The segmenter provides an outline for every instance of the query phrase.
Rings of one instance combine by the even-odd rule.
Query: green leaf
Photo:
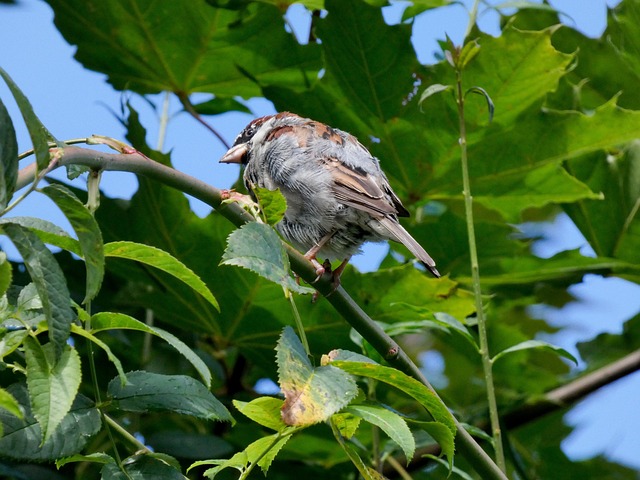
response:
[[[417,63],[411,44],[411,27],[407,25],[390,26],[385,23],[380,9],[367,5],[363,2],[344,2],[340,0],[325,0],[325,6],[329,13],[325,19],[317,25],[317,35],[321,38],[325,56],[327,74],[335,79],[342,90],[349,93],[348,98],[353,108],[362,118],[373,117],[380,120],[385,120],[397,115],[402,107],[402,101],[413,90],[413,77]],[[351,45],[355,48],[345,49],[344,45]]]
[[[292,277],[290,271],[289,259],[279,237],[273,228],[267,225],[253,222],[244,225],[230,234],[228,240],[228,245],[222,258],[221,265],[234,265],[248,269],[273,282],[281,285],[284,289],[303,294],[315,291],[309,288],[298,285]]]
[[[432,9],[448,5],[453,2],[450,0],[413,0],[407,7],[404,11],[402,17],[403,22],[418,15],[423,12]]]
[[[158,327],[152,327],[129,316],[124,314],[106,312],[102,312],[92,316],[91,321],[91,332],[94,334],[102,331],[118,329],[134,330],[154,335],[162,339],[171,345],[191,363],[199,374],[208,388],[211,386],[211,373],[205,363],[183,342],[172,334]]]
[[[577,359],[570,353],[566,350],[562,348],[543,341],[535,340],[528,340],[501,351],[493,357],[492,362],[494,363],[499,359],[509,353],[525,350],[534,349],[539,349],[552,351],[567,359],[573,361],[577,366],[578,362]]]
[[[122,365],[120,361],[113,353],[110,348],[107,344],[90,333],[83,328],[72,323],[71,332],[76,335],[81,336],[92,342],[101,348],[106,354],[108,358],[114,365],[117,371],[122,384],[123,386],[126,382],[126,375],[123,369]]]
[[[449,468],[450,472],[454,473],[458,476],[464,480],[473,480],[473,477],[465,472],[465,471],[448,463],[444,460],[434,455],[430,454],[426,454],[422,457],[428,458],[436,462],[441,464],[446,467]]]
[[[38,236],[42,242],[56,246],[82,257],[80,243],[61,228],[51,222],[41,219],[33,217],[27,217],[17,216],[8,218],[0,219],[0,225],[7,223],[17,224],[29,229]]]
[[[78,453],[82,450],[101,427],[100,413],[89,399],[81,394],[77,395],[70,410],[46,442],[42,445],[42,431],[38,422],[33,416],[26,385],[22,384],[14,384],[6,389],[22,406],[24,410],[24,420],[0,409],[0,420],[4,428],[4,436],[0,438],[0,455],[17,460],[36,461],[51,461]]]
[[[386,478],[384,476],[376,471],[365,464],[360,456],[356,450],[348,443],[339,440],[338,442],[345,452],[364,480],[383,480]]]
[[[0,251],[0,297],[5,294],[5,293],[10,286],[12,281],[12,268],[10,263],[7,259],[6,253]]]
[[[285,327],[276,348],[279,379],[280,386],[285,398],[285,402],[282,408],[282,417],[286,425],[308,425],[324,421],[343,408],[357,395],[357,386],[352,376],[331,365],[313,368],[300,341],[291,327]]]
[[[88,462],[102,464],[115,463],[115,459],[106,453],[98,452],[86,455],[78,454],[66,457],[56,460],[55,464],[57,469],[61,468],[65,465],[69,463],[78,462]]]
[[[281,431],[288,426],[282,421],[281,411],[284,402],[280,399],[271,397],[260,397],[248,402],[242,402],[238,400],[233,400],[234,406],[244,415],[253,421],[261,425],[276,431]]]
[[[147,245],[126,241],[110,242],[104,246],[105,256],[133,260],[159,269],[169,274],[188,285],[202,296],[219,311],[219,305],[211,292],[200,278],[190,269],[170,254],[157,248]]]
[[[451,90],[454,88],[450,85],[436,84],[432,84],[426,88],[423,92],[420,97],[419,102],[421,104],[429,97],[438,93]]]
[[[402,417],[395,413],[379,405],[367,404],[355,404],[347,406],[345,411],[354,415],[378,427],[383,431],[394,441],[398,444],[403,451],[408,462],[412,459],[415,451],[415,440],[411,431]]]
[[[75,317],[71,307],[71,300],[64,276],[57,262],[51,253],[35,234],[21,226],[8,222],[2,224],[2,229],[7,234],[22,256],[25,266],[33,282],[36,286],[49,327],[49,337],[55,349],[56,358],[60,357],[68,339],[71,325]]]
[[[6,389],[0,388],[0,410],[3,410],[13,415],[19,419],[24,420],[24,415],[18,402]],[[4,436],[3,435],[3,426],[0,422],[0,437]]]
[[[18,173],[18,146],[14,126],[7,110],[0,99],[0,211],[4,210],[11,198],[14,192]]]
[[[280,222],[284,216],[287,206],[285,197],[282,194],[279,189],[273,190],[269,190],[264,188],[256,187],[251,190],[256,196],[266,223],[273,226]]]
[[[52,344],[41,346],[35,338],[27,337],[24,342],[27,376],[27,382],[32,411],[42,430],[42,444],[46,443],[70,410],[79,388],[81,380],[81,365],[80,358],[76,350],[66,345],[58,359],[55,358]]]
[[[355,434],[361,423],[362,418],[353,414],[349,413],[345,412],[337,413],[331,417],[331,421],[338,431],[340,435],[347,439],[351,439]]]
[[[250,463],[257,463],[266,477],[267,474],[271,464],[279,452],[285,445],[291,436],[292,435],[281,436],[274,434],[260,439],[249,445],[245,450],[248,459]]]
[[[48,166],[50,157],[49,152],[49,141],[56,141],[46,128],[40,121],[35,114],[31,105],[27,98],[4,70],[0,67],[0,75],[4,80],[12,94],[16,102],[27,127],[35,152],[38,170],[43,170]]]
[[[52,184],[40,190],[56,203],[69,221],[77,235],[85,263],[87,275],[86,284],[86,291],[83,304],[94,298],[99,291],[104,275],[104,255],[102,235],[99,227],[94,217],[80,200],[67,188],[58,184]]]
[[[447,457],[447,464],[450,471],[453,469],[453,461],[455,450],[455,446],[449,429],[444,424],[436,422],[414,422],[417,424],[424,430],[441,446],[442,454]]]
[[[126,473],[123,473],[120,466],[115,463],[109,463],[105,464],[101,471],[101,479],[106,480],[189,480],[178,469],[157,455],[153,454],[141,454],[131,456],[123,460],[122,465]]]
[[[252,113],[247,106],[232,98],[220,97],[215,97],[208,100],[194,105],[194,109],[200,114],[205,115],[216,115],[232,111],[237,111],[250,114]]]
[[[134,0],[126,9],[118,2],[98,0],[48,0],[49,5],[53,8],[56,26],[68,42],[77,46],[75,58],[87,68],[107,74],[108,80],[117,90],[128,90],[143,94],[169,91],[184,94],[207,92],[223,97],[240,96],[246,98],[261,96],[259,85],[279,84],[300,88],[316,75],[321,66],[319,45],[301,45],[286,31],[281,12],[272,6],[254,2],[241,10],[215,8],[205,2],[170,2],[161,8],[148,8],[147,0]],[[91,22],[91,18],[101,18],[101,25]]]
[[[123,387],[118,378],[113,379],[108,385],[108,392],[116,406],[122,410],[135,412],[166,411],[178,413],[208,420],[233,421],[230,413],[211,393],[203,384],[190,377],[182,375],[163,375],[142,371],[127,373],[127,384]]]
[[[431,415],[436,421],[441,423],[447,427],[452,434],[451,438],[452,442],[456,432],[455,422],[453,417],[441,400],[438,399],[435,393],[430,390],[424,385],[417,380],[393,368],[370,363],[360,362],[335,361],[330,364],[351,374],[375,379],[393,386],[418,401]]]

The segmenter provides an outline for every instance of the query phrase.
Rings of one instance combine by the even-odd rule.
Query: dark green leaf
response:
[[[56,141],[46,128],[40,121],[35,114],[31,105],[27,98],[4,70],[0,67],[0,74],[9,88],[19,108],[28,130],[34,147],[38,170],[43,170],[48,166],[50,157],[49,152],[49,141]]]
[[[60,248],[81,256],[81,250],[80,243],[61,228],[50,222],[39,218],[18,216],[8,218],[0,219],[0,226],[5,223],[17,224],[29,229],[39,237],[44,243],[56,246]]]
[[[114,463],[107,463],[101,470],[101,479],[106,480],[188,480],[179,470],[162,459],[152,454],[142,454],[138,455],[134,455],[123,460],[123,467],[127,474],[123,473],[119,466]]]
[[[160,411],[166,411],[189,415],[208,420],[233,421],[230,413],[207,389],[204,385],[193,378],[181,375],[163,375],[141,371],[127,373],[127,384],[123,387],[118,378],[113,379],[108,385],[108,392],[117,407],[123,410],[137,412]]]
[[[43,188],[42,192],[55,202],[62,211],[72,226],[78,238],[85,263],[87,275],[86,286],[86,291],[83,304],[95,297],[100,289],[104,273],[104,251],[101,231],[94,217],[85,206],[70,190],[59,184],[54,184]]]
[[[161,8],[149,8],[145,0],[135,0],[126,9],[118,2],[98,0],[48,0],[49,5],[54,9],[56,26],[68,41],[77,46],[76,58],[87,68],[107,74],[110,83],[117,89],[148,93],[167,91],[179,93],[208,92],[222,97],[240,96],[247,98],[260,95],[259,87],[251,77],[261,84],[280,84],[299,89],[316,76],[321,66],[319,45],[299,45],[292,36],[286,32],[280,11],[272,6],[259,3],[254,3],[239,11],[211,7],[204,2],[169,2]],[[100,25],[90,19],[100,18]]]
[[[108,358],[114,365],[117,371],[122,384],[123,386],[126,382],[126,376],[121,363],[119,359],[115,356],[108,345],[104,342],[99,339],[83,328],[73,324],[71,330],[73,334],[84,337],[98,346],[105,352]]]
[[[25,265],[33,282],[36,286],[49,327],[49,337],[55,349],[56,358],[59,358],[69,336],[71,322],[74,320],[75,316],[71,308],[71,300],[64,276],[58,264],[52,254],[35,234],[20,225],[7,222],[2,225],[3,230],[7,234],[22,256]]]
[[[402,17],[402,21],[405,21],[418,15],[428,10],[448,5],[453,2],[450,0],[413,0],[407,7],[404,11]]]
[[[528,340],[501,351],[493,357],[492,362],[495,363],[500,358],[510,353],[524,350],[535,349],[540,349],[552,351],[572,361],[577,365],[578,363],[577,359],[572,354],[560,347],[538,340]]]
[[[216,115],[232,111],[237,111],[251,114],[252,112],[243,104],[232,98],[220,97],[216,97],[207,101],[194,105],[194,109],[199,113],[203,115]]]
[[[8,204],[14,192],[17,178],[18,168],[18,148],[16,136],[12,121],[5,106],[0,99],[0,211],[2,211]]]
[[[69,412],[62,420],[46,442],[42,445],[42,432],[39,424],[32,414],[27,387],[23,384],[14,384],[6,389],[24,408],[24,420],[19,419],[13,415],[0,410],[0,419],[4,427],[4,435],[0,440],[0,452],[2,456],[18,460],[39,461],[52,461],[56,459],[78,453],[86,446],[89,441],[101,428],[100,414],[89,399],[81,394],[77,395]]]

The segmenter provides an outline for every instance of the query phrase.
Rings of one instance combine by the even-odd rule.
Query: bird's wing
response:
[[[330,171],[334,184],[333,188],[337,199],[341,202],[356,209],[362,210],[376,217],[391,215],[408,214],[400,202],[387,185],[380,186],[370,174],[359,169],[352,168],[335,158],[322,159],[323,166]],[[388,201],[390,196],[393,202]]]

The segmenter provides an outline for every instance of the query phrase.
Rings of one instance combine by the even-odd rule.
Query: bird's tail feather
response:
[[[391,237],[398,242],[404,244],[415,257],[436,277],[440,277],[441,276],[435,266],[435,262],[432,258],[418,242],[394,219],[388,217],[384,217],[379,220],[380,224],[388,231]]]

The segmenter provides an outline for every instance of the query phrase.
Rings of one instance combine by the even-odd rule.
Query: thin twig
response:
[[[195,119],[200,123],[215,136],[216,136],[221,143],[228,149],[230,148],[230,145],[219,132],[208,123],[202,117],[195,109],[189,98],[187,94],[177,94],[178,97],[186,112],[187,112]]]

